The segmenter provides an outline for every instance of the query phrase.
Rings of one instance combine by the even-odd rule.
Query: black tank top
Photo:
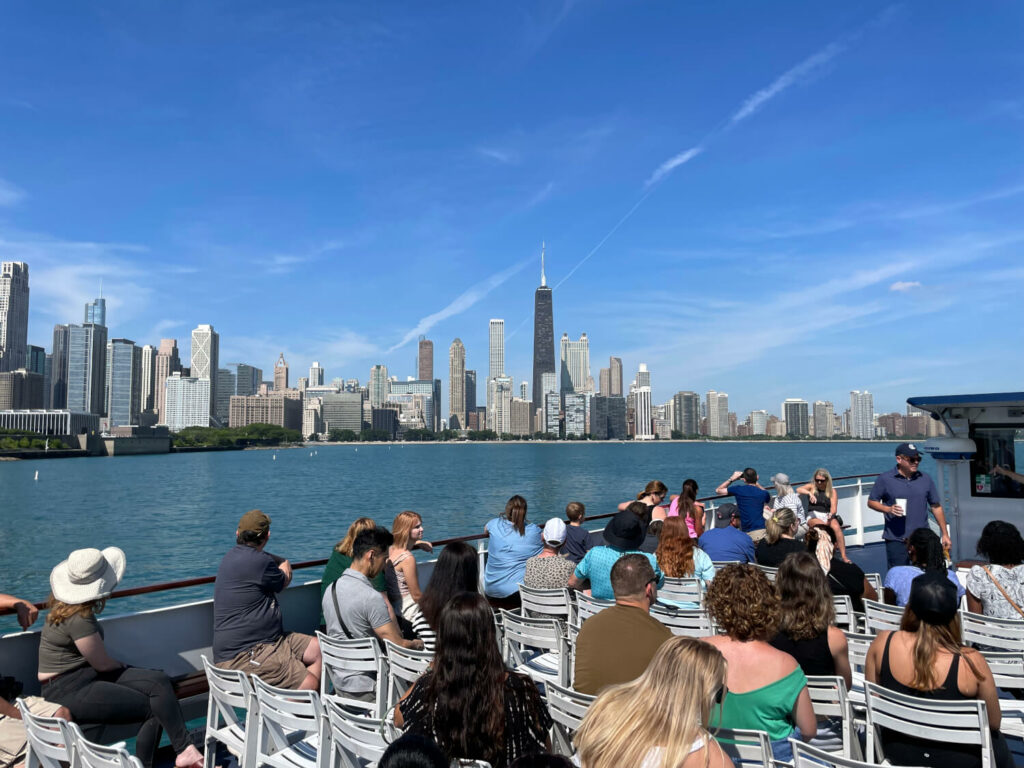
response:
[[[820,514],[827,517],[827,515],[831,513],[831,496],[827,497],[820,493],[815,494],[816,501],[813,503],[808,502],[808,509],[811,514]]]
[[[789,636],[781,632],[769,642],[775,648],[790,654],[795,658],[805,675],[812,676],[831,676],[836,674],[834,660],[828,644],[828,634],[827,630],[816,637],[808,639],[794,640]]]
[[[889,659],[890,644],[895,632],[891,632],[885,644],[881,666],[879,672],[879,682],[882,686],[898,692],[921,698],[965,700],[973,697],[966,696],[958,689],[958,674],[960,655],[955,653],[945,680],[939,687],[929,691],[923,691],[912,688],[898,681],[892,674]]]

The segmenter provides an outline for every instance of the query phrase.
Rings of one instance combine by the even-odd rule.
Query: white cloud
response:
[[[730,119],[731,126],[752,116],[768,102],[795,84],[812,75],[815,71],[820,69],[845,50],[846,45],[837,41],[829,44],[784,73],[767,86],[759,90],[747,98],[739,109]]]
[[[12,183],[0,178],[0,207],[9,207],[17,204],[27,196],[24,191]]]
[[[532,208],[540,204],[549,198],[556,186],[554,181],[549,181],[546,185],[532,196],[527,202],[525,206],[526,209]]]
[[[898,281],[891,284],[889,288],[890,291],[899,292],[908,292],[921,287],[921,283],[917,281]]]
[[[704,151],[702,146],[694,146],[674,156],[661,164],[645,182],[645,186],[650,186],[658,182],[674,169],[690,161]]]
[[[519,161],[518,154],[512,151],[488,147],[479,147],[476,151],[484,157],[502,164],[513,164]]]

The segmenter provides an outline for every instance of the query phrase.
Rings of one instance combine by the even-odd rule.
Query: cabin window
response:
[[[997,465],[1012,472],[1019,472],[1015,459],[1017,447],[1024,447],[1024,431],[1014,424],[1004,426],[982,427],[972,428],[970,436],[977,446],[977,451],[970,463],[972,483],[971,495],[976,497],[995,498],[1024,498],[1024,485],[1002,475],[992,474],[992,468]]]

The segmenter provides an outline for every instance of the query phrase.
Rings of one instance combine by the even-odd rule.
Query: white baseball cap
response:
[[[566,525],[560,518],[553,518],[548,520],[543,529],[542,536],[544,542],[550,545],[559,545],[563,544],[566,538]]]

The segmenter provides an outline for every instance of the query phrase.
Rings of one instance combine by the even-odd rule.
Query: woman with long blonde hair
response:
[[[804,551],[804,546],[795,538],[799,529],[799,521],[793,510],[787,507],[771,510],[770,516],[766,520],[766,535],[757,545],[755,549],[755,556],[758,564],[770,567],[778,568],[789,553]]]
[[[837,514],[838,504],[838,495],[833,485],[832,476],[828,470],[822,467],[815,470],[812,482],[805,484],[797,489],[797,494],[808,496],[808,513],[807,524],[809,528],[819,525],[826,525],[834,532],[841,559],[845,562],[851,562],[847,557],[842,518]]]
[[[720,706],[725,692],[726,663],[721,653],[709,644],[688,637],[673,637],[663,643],[644,673],[636,680],[606,688],[591,706],[574,738],[582,768],[619,768],[624,765],[643,768],[725,768],[733,765],[706,726]]]
[[[367,517],[360,517],[351,523],[343,539],[334,546],[324,571],[321,581],[321,600],[325,594],[327,590],[352,563],[352,548],[355,538],[362,532],[376,527],[375,521]],[[386,585],[384,576],[382,571],[370,582],[378,592],[386,592]]]
[[[413,548],[420,547],[432,552],[432,547],[422,539],[424,527],[421,516],[413,511],[406,510],[399,513],[394,520],[392,530],[394,541],[389,550],[389,560],[394,570],[402,600],[401,607],[403,616],[415,625],[421,619],[418,603],[422,595],[418,580],[416,561],[411,552]]]
[[[715,569],[710,557],[698,547],[695,539],[691,538],[685,518],[681,516],[667,517],[663,523],[656,553],[658,564],[665,575],[672,578],[693,577],[699,578],[704,585],[714,577]]]

